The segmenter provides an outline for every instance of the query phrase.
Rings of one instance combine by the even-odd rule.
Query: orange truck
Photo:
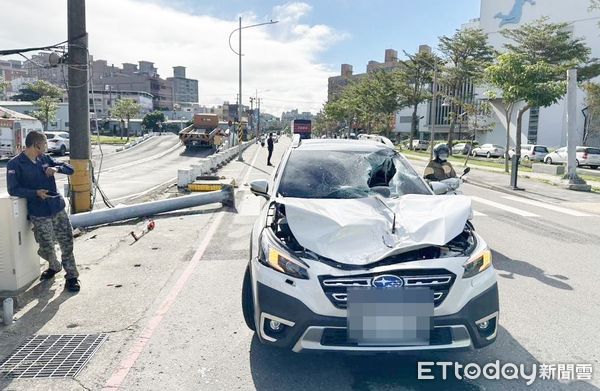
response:
[[[216,149],[223,143],[224,137],[223,131],[219,126],[219,117],[215,114],[195,114],[193,118],[193,123],[179,132],[180,141],[185,145],[187,149],[194,148],[211,148]]]

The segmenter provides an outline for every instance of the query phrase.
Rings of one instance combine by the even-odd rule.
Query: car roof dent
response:
[[[385,199],[388,209],[374,197],[355,199],[311,199],[283,198],[278,201],[285,204],[286,216],[290,228],[300,245],[322,256],[342,263],[356,265],[366,265],[395,254],[430,245],[444,245],[460,234],[472,213],[470,197],[456,195],[446,196],[416,195],[406,195],[395,199]],[[396,233],[392,234],[392,225],[393,215],[391,211],[396,212]]]

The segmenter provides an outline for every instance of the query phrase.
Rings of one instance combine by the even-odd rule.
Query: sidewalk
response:
[[[0,360],[8,357],[14,349],[32,335],[107,334],[108,338],[76,378],[23,380],[0,379],[0,389],[28,390],[57,389],[66,390],[101,389],[142,331],[147,328],[158,308],[168,300],[173,289],[189,267],[200,244],[217,219],[238,217],[247,200],[259,199],[250,193],[246,184],[252,173],[254,177],[270,178],[272,167],[266,167],[267,150],[256,144],[249,147],[243,154],[244,162],[234,160],[218,171],[218,175],[234,177],[239,186],[236,190],[236,210],[224,208],[218,203],[153,216],[156,228],[134,244],[129,232],[143,229],[144,221],[136,220],[102,226],[89,231],[75,239],[75,256],[80,273],[81,290],[77,295],[65,291],[63,273],[59,273],[53,280],[32,284],[19,309],[15,309],[15,321],[10,327],[0,325]],[[218,253],[219,259],[246,259],[249,238],[245,234],[233,245],[229,243],[211,243],[209,251]],[[277,165],[288,144],[280,141],[275,147],[272,162]],[[153,194],[152,198],[166,198],[179,196],[177,190],[171,187],[166,193]],[[234,231],[236,226],[222,227]]]
[[[557,203],[587,212],[600,213],[600,193],[594,192],[581,192],[569,190],[561,186],[565,181],[551,175],[526,172],[519,174],[518,187],[524,190],[513,190],[510,186],[510,176],[502,170],[489,167],[483,167],[470,164],[471,170],[465,177],[467,183],[517,196],[528,198],[544,202]],[[424,168],[428,159],[409,155],[405,155],[415,166]],[[463,166],[454,164],[456,173],[462,172]],[[593,186],[600,188],[600,182],[587,182]]]

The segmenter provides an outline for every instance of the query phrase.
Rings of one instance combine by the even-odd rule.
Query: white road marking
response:
[[[520,197],[514,196],[503,196],[503,198],[513,201],[538,207],[569,215],[579,217],[589,217],[594,215],[586,213],[577,211],[554,205]]]
[[[476,216],[481,216],[479,217],[487,216],[486,214],[473,210],[473,215]]]
[[[483,204],[497,208],[511,213],[519,215],[523,217],[539,217],[539,215],[520,209],[512,207],[499,203],[485,199],[475,196],[471,196],[472,200]]]
[[[158,154],[141,159],[126,163],[112,167],[103,169],[102,172],[105,173],[110,172],[134,165],[144,163],[155,160],[164,156],[175,150],[183,146],[179,143],[170,148]]]
[[[138,193],[133,194],[124,196],[122,197],[112,199],[108,198],[112,201],[118,201],[126,199],[132,199],[137,198],[150,192],[156,189],[166,185],[177,180],[177,176],[151,188]]]

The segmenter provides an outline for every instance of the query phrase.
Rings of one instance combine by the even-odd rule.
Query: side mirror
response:
[[[469,168],[471,167],[466,167],[463,172],[463,175],[465,175],[469,173],[471,169]]]
[[[263,179],[260,179],[250,182],[250,189],[252,193],[258,196],[261,196],[266,198],[269,199],[268,191],[269,183],[267,180]]]
[[[430,182],[430,186],[432,189],[435,195],[441,195],[448,194],[446,193],[450,190],[449,188],[446,184],[439,182]]]

